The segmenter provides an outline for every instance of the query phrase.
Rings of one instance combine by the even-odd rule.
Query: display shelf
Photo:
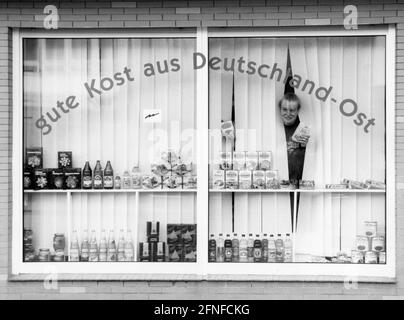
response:
[[[384,189],[233,189],[235,190],[227,189],[209,189],[209,192],[226,193],[284,193],[288,193],[292,192],[301,193],[384,193],[387,191]]]
[[[94,189],[84,190],[86,189],[73,189],[71,190],[24,190],[24,193],[153,193],[158,192],[163,193],[167,192],[168,193],[192,193],[198,191],[195,189],[136,189],[109,189],[111,190],[102,189],[98,190]]]

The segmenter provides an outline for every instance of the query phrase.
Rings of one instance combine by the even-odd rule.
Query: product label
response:
[[[262,170],[271,170],[272,168],[272,154],[269,150],[268,152],[259,152],[258,156],[259,160],[259,169]]]
[[[239,188],[242,189],[251,189],[252,185],[252,172],[247,170],[244,170],[239,172]]]
[[[292,250],[290,249],[285,249],[284,252],[284,261],[287,262],[292,262]]]
[[[385,247],[384,242],[384,237],[380,236],[378,237],[374,237],[372,240],[372,250],[380,252],[380,251],[384,251]]]
[[[254,256],[254,260],[257,262],[261,261],[262,256],[262,252],[261,248],[254,248],[253,252]]]
[[[265,189],[265,172],[261,170],[256,170],[254,171],[253,172],[253,188],[256,189]]]
[[[369,237],[374,237],[376,236],[377,226],[377,222],[373,221],[366,221],[365,224],[365,235]]]
[[[232,168],[232,152],[221,152],[220,155],[220,161],[219,163],[220,169],[225,170],[231,170]]]
[[[79,249],[70,249],[70,261],[74,261],[75,262],[79,261]]]
[[[224,170],[215,170],[213,173],[213,188],[218,189],[224,189],[225,187],[225,177]]]
[[[100,175],[94,175],[94,187],[100,187],[98,188],[102,187],[102,176]]]
[[[113,176],[104,176],[104,187],[107,188],[113,188]]]
[[[226,173],[226,188],[229,189],[237,189],[238,187],[238,171],[232,170],[227,170]]]
[[[98,250],[95,248],[90,248],[89,259],[89,261],[96,262],[94,261],[98,261]]]
[[[228,262],[230,262],[232,258],[232,248],[225,248],[225,260]]]
[[[357,250],[362,251],[368,251],[369,249],[369,245],[368,238],[365,236],[357,236],[356,239],[356,246]]]
[[[256,152],[246,152],[246,170],[251,170],[249,171],[256,170],[258,166],[258,153]]]
[[[83,187],[86,188],[91,188],[92,186],[92,177],[90,176],[84,176],[83,179]]]
[[[107,250],[105,249],[100,249],[99,256],[99,261],[105,261],[103,262],[107,261]]]

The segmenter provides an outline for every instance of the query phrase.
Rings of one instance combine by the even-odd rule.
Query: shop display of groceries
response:
[[[33,231],[30,229],[24,229],[23,235],[24,257],[24,262],[51,262],[49,261],[58,262],[63,262],[68,260],[68,258],[65,254],[65,237],[63,233],[58,233],[54,234],[53,241],[53,252],[48,248],[40,248],[37,253],[33,245]]]
[[[197,180],[192,163],[183,163],[180,157],[171,151],[164,152],[161,157],[161,161],[157,164],[153,164],[150,173],[141,174],[139,167],[133,167],[132,171],[126,170],[122,176],[115,174],[110,161],[107,161],[105,168],[103,169],[100,160],[97,160],[93,171],[88,160],[86,162],[82,171],[80,168],[72,168],[72,152],[68,151],[58,152],[58,168],[42,168],[42,148],[28,148],[26,152],[26,163],[24,171],[24,189],[42,190],[43,189],[157,189],[196,189]]]
[[[384,264],[386,263],[385,242],[384,236],[379,235],[377,231],[377,221],[364,221],[364,235],[358,235],[356,238],[356,242],[355,249],[351,251],[351,263],[357,263],[376,264],[374,263]]]
[[[290,234],[286,234],[286,238],[282,238],[281,234],[277,234],[276,238],[272,234],[269,236],[265,233],[261,235],[257,234],[253,238],[253,233],[249,233],[247,239],[246,234],[241,234],[241,238],[237,233],[229,234],[228,233],[224,239],[222,232],[216,238],[214,234],[211,234],[208,244],[208,262],[215,262],[251,263],[255,262],[258,263],[262,262],[269,263],[274,263],[293,262],[293,246]]]

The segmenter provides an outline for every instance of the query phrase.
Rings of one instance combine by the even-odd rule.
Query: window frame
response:
[[[355,30],[346,30],[340,27],[328,27],[322,26],[298,28],[210,28],[164,29],[82,30],[39,30],[13,29],[13,51],[12,55],[13,71],[13,106],[12,198],[13,202],[12,217],[12,257],[11,274],[12,278],[36,279],[45,277],[49,273],[58,273],[60,278],[82,280],[100,279],[115,280],[131,279],[142,280],[245,280],[272,281],[344,281],[348,280],[382,282],[395,282],[396,272],[396,223],[395,194],[395,44],[396,31],[394,25],[382,25],[369,27],[363,26]],[[386,77],[385,90],[386,104],[385,140],[386,154],[386,246],[387,264],[381,265],[292,263],[288,264],[254,264],[253,268],[248,264],[218,264],[208,263],[208,231],[209,172],[208,168],[209,151],[209,98],[208,67],[196,71],[197,158],[198,164],[197,176],[198,184],[196,192],[197,200],[197,247],[198,257],[196,263],[117,263],[113,264],[100,262],[92,263],[24,263],[22,258],[23,220],[23,189],[22,184],[23,160],[23,58],[23,38],[195,38],[196,50],[208,57],[208,44],[210,38],[221,37],[294,37],[377,36],[386,36],[386,59],[385,63]],[[67,200],[72,194],[67,192]]]

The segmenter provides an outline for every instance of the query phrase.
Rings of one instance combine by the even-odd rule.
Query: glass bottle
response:
[[[130,189],[131,185],[131,179],[128,171],[126,170],[123,175],[122,180],[122,189]]]
[[[116,253],[116,245],[114,237],[114,231],[110,229],[108,241],[107,260],[109,262],[113,262],[117,260]]]
[[[91,233],[90,243],[89,256],[89,261],[92,262],[97,262],[99,257],[97,240],[96,238],[96,234],[95,230],[92,230]]]
[[[114,185],[114,178],[112,165],[111,164],[108,160],[104,171],[103,181],[103,185],[104,189],[113,189]]]
[[[256,238],[254,241],[254,247],[253,251],[254,257],[254,262],[262,262],[262,243],[259,234],[256,234]]]
[[[276,246],[274,236],[275,235],[271,234],[268,240],[268,262],[272,263],[276,262]]]
[[[232,255],[233,253],[232,260],[234,262],[239,262],[239,241],[236,233],[233,234],[232,247]]]
[[[276,250],[276,262],[284,262],[284,245],[282,237],[281,239],[281,234],[278,234],[275,242]]]
[[[216,241],[214,237],[214,234],[211,234],[210,237],[208,245],[208,261],[211,262],[216,262]]]
[[[116,174],[114,181],[114,185],[115,189],[121,189],[121,178],[119,174]]]
[[[249,235],[247,247],[247,252],[248,262],[254,262],[254,242],[253,235],[251,232]]]
[[[293,262],[293,249],[292,240],[290,236],[290,234],[286,234],[286,237],[284,243],[284,262]]]
[[[86,230],[84,230],[83,235],[83,239],[81,245],[81,259],[80,261],[84,262],[88,262],[89,260],[89,253],[90,249],[88,235],[88,231]]]
[[[86,161],[85,165],[82,172],[82,185],[83,189],[92,189],[93,183],[92,178],[93,180],[92,174],[92,170],[90,166],[89,161]]]
[[[139,167],[138,166],[134,166],[131,173],[131,184],[133,189],[140,189],[142,186],[142,179]]]
[[[130,230],[128,230],[126,236],[124,249],[125,261],[134,261],[134,246],[133,241],[132,234]]]
[[[263,234],[262,245],[262,262],[268,262],[268,241],[267,234],[265,233]]]
[[[226,237],[225,244],[224,242],[225,252],[225,262],[232,262],[232,254],[233,256],[232,247],[232,241],[230,237],[230,234],[227,234]]]
[[[102,189],[103,187],[103,173],[102,168],[99,160],[98,159],[94,170],[93,184],[93,188],[96,189]]]
[[[224,262],[225,253],[224,248],[224,242],[223,235],[221,232],[219,235],[217,246],[217,253],[216,258],[217,256],[217,262]]]
[[[239,262],[246,263],[244,262],[248,262],[248,242],[244,233],[242,235],[239,246]]]
[[[99,261],[102,262],[106,262],[107,260],[107,251],[108,243],[107,245],[106,233],[105,229],[103,229],[101,235],[100,243],[99,248]]]
[[[124,230],[121,229],[120,231],[118,243],[117,257],[117,261],[122,262],[126,261],[125,260],[125,245]]]
[[[78,236],[77,230],[74,230],[72,234],[72,238],[70,248],[70,254],[69,261],[73,262],[77,262],[80,261],[80,249],[79,245]]]

